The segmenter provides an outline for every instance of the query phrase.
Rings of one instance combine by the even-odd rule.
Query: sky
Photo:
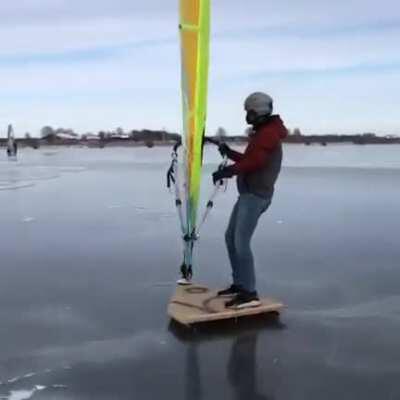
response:
[[[299,127],[304,134],[376,132],[387,135],[400,134],[400,5],[397,0],[324,0],[283,0],[271,2],[266,0],[212,0],[212,28],[208,115],[208,133],[213,134],[220,125],[230,134],[241,134],[245,129],[243,102],[246,96],[253,91],[265,91],[275,99],[275,112],[280,114],[289,128]],[[38,136],[41,126],[72,128],[79,133],[94,132],[122,127],[126,130],[148,128],[181,132],[180,63],[178,28],[178,0],[16,0],[12,2],[0,2],[1,23],[0,28],[0,136],[6,136],[7,123],[12,123],[18,137],[28,132]]]

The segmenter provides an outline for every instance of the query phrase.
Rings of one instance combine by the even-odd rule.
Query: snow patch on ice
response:
[[[119,205],[115,204],[116,205],[109,205],[108,208],[111,209],[121,208],[123,206]]]
[[[24,217],[22,220],[22,222],[27,223],[35,221],[35,218],[33,217]]]
[[[82,172],[87,170],[87,168],[86,167],[78,166],[70,166],[66,167],[62,167],[58,169],[62,172]]]
[[[26,183],[21,182],[19,183],[12,183],[0,184],[0,191],[15,190],[26,188],[29,188],[35,186],[35,184],[30,182],[26,182]]]
[[[31,372],[26,374],[22,377],[25,378],[29,378],[35,376],[36,374],[35,372]]]
[[[21,378],[22,377],[18,376],[13,378],[8,379],[8,381],[6,382],[10,383],[14,383],[21,379]]]
[[[1,397],[2,399],[7,400],[26,400],[32,398],[35,393],[42,390],[46,389],[46,387],[41,385],[37,385],[31,390],[20,390],[10,391],[10,395]]]

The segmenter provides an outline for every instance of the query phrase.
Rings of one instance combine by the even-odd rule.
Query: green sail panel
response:
[[[185,148],[184,164],[186,183],[185,189],[186,193],[187,231],[188,236],[195,231],[200,192],[201,179],[203,139],[206,121],[209,59],[210,25],[210,0],[180,0],[180,26],[181,52],[182,93],[183,115],[183,141]]]

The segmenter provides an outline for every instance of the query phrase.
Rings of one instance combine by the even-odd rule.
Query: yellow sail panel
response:
[[[184,99],[184,116],[188,117],[188,112],[194,110],[195,106],[196,89],[198,77],[197,76],[198,46],[199,39],[196,32],[187,31],[181,28],[182,61],[182,87]]]
[[[192,233],[196,226],[196,218],[200,191],[203,137],[205,129],[207,102],[209,55],[210,17],[210,0],[180,0],[180,25],[181,41],[183,116],[184,140],[186,151],[185,163],[187,184],[186,188],[187,208],[188,234]]]
[[[201,0],[181,0],[180,6],[181,14],[181,22],[189,24],[197,25],[199,20],[200,10],[200,6]]]

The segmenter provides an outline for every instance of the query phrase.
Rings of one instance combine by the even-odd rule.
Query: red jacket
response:
[[[242,153],[231,150],[228,155],[231,160],[235,161],[235,163],[231,168],[235,175],[242,174],[247,174],[258,170],[264,168],[269,154],[273,153],[280,144],[282,140],[287,136],[288,132],[284,124],[279,115],[274,115],[264,124],[259,127],[254,134],[249,135],[249,142],[245,151],[242,155]]]

